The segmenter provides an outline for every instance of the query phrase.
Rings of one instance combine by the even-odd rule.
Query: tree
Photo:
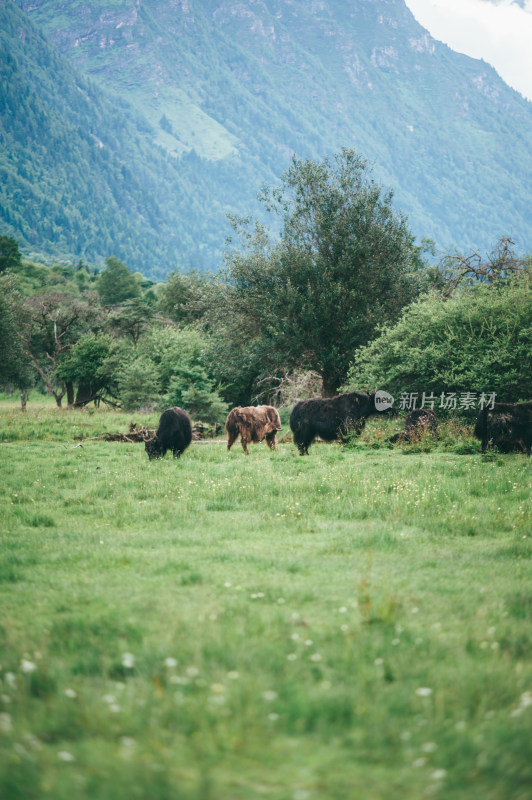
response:
[[[139,297],[141,293],[139,282],[134,273],[119,259],[113,256],[106,259],[106,267],[98,277],[97,285],[97,289],[102,301],[106,305],[116,305],[130,299]]]
[[[122,335],[130,339],[136,345],[143,333],[145,333],[154,317],[155,311],[149,303],[143,298],[133,298],[126,301],[115,311],[111,315],[109,321],[112,328]]]
[[[62,292],[53,291],[46,294],[40,294],[26,299],[24,310],[24,347],[26,353],[41,377],[48,392],[54,396],[59,408],[62,404],[62,399],[66,393],[69,407],[74,404],[74,390],[73,383],[62,379],[58,371],[62,360],[82,335],[91,330],[97,330],[101,324],[101,310],[91,299],[81,300]]]
[[[437,267],[431,268],[430,275],[434,288],[439,289],[443,297],[449,297],[455,290],[470,287],[480,283],[488,284],[520,273],[527,269],[532,261],[531,257],[520,258],[516,257],[513,248],[515,243],[508,237],[502,236],[494,248],[485,259],[476,251],[472,251],[466,256],[458,253],[446,255]]]
[[[521,274],[485,283],[477,283],[446,298],[434,291],[408,307],[399,321],[382,332],[380,336],[354,354],[354,363],[348,378],[348,388],[354,389],[368,384],[375,385],[390,392],[397,398],[403,393],[417,395],[419,407],[424,391],[426,396],[433,394],[439,402],[442,394],[455,393],[459,403],[461,393],[482,394],[496,393],[498,400],[504,402],[528,401],[532,396],[532,293],[530,287],[530,270]]]
[[[22,299],[17,289],[14,279],[10,276],[1,275],[0,280],[0,348],[2,355],[0,359],[0,386],[4,387],[10,384],[15,386],[20,390],[22,409],[25,410],[27,392],[34,382],[34,373],[24,348],[23,327]]]
[[[56,371],[57,377],[66,384],[77,385],[77,391],[73,405],[79,407],[92,401],[116,395],[116,382],[107,367],[115,349],[113,339],[108,335],[101,332],[96,333],[92,332],[82,335],[61,360]]]
[[[314,369],[322,376],[325,395],[334,394],[345,380],[353,352],[373,337],[381,324],[396,321],[404,307],[416,297],[423,285],[422,258],[404,218],[392,209],[392,192],[385,193],[369,176],[367,163],[353,151],[344,149],[332,161],[326,157],[321,163],[294,158],[278,189],[265,192],[262,199],[268,209],[280,218],[280,239],[274,243],[265,228],[257,223],[251,228],[249,220],[234,221],[234,227],[241,234],[244,250],[228,253],[225,297],[215,315],[213,326],[220,378],[227,383],[234,382],[233,371],[240,365],[247,377],[241,387],[259,377],[288,369]]]
[[[0,273],[2,273],[9,269],[17,269],[21,264],[21,255],[19,251],[19,247],[17,241],[12,237],[5,235],[0,235]]]

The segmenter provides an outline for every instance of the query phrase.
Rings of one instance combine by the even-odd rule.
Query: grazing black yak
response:
[[[380,410],[377,406],[375,401],[376,391],[371,394],[357,392],[342,394],[328,398],[314,398],[298,402],[292,411],[290,418],[290,424],[300,455],[308,454],[308,448],[316,436],[328,441],[342,439],[352,430],[360,432],[363,428],[367,418],[371,415],[381,413],[388,413],[391,409]]]
[[[225,426],[228,434],[227,448],[229,451],[240,434],[243,451],[248,455],[247,443],[251,442],[257,443],[265,439],[269,448],[274,450],[276,443],[276,433],[281,427],[280,417],[275,407],[263,405],[255,407],[236,407],[232,409],[227,418]]]
[[[192,436],[191,422],[187,413],[182,409],[178,407],[173,407],[163,412],[160,418],[159,425],[153,438],[145,442],[145,449],[150,460],[155,458],[164,457],[167,451],[171,450],[174,457],[179,457],[191,442]]]
[[[393,443],[399,441],[412,442],[420,438],[428,432],[436,436],[438,425],[438,421],[435,413],[430,409],[413,409],[407,416],[405,420],[405,427],[404,432],[397,433],[388,440]]]
[[[493,408],[485,407],[479,413],[474,431],[474,435],[481,440],[481,449],[484,454],[488,445],[494,445],[507,452],[513,450],[518,444],[530,457],[532,453],[532,402],[516,403],[494,403]]]

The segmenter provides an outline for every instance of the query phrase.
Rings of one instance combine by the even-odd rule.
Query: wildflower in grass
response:
[[[59,751],[57,755],[59,759],[65,762],[71,762],[75,761],[75,758],[70,752],[66,751]]]
[[[392,646],[396,646],[400,644],[400,639],[396,638],[393,640],[392,641]]]
[[[374,659],[374,665],[379,666],[383,664],[383,658],[379,658],[381,657]]]
[[[312,640],[308,639],[310,640],[305,640],[304,644],[308,647],[309,647],[313,644],[313,640]]]
[[[212,692],[217,693],[222,693],[225,691],[225,687],[223,684],[219,683],[215,683],[210,686]]]
[[[199,675],[199,670],[197,667],[193,666],[189,666],[186,670],[187,675],[190,677],[195,677]]]
[[[431,695],[432,693],[432,689],[428,687],[419,687],[415,692],[417,696],[423,697],[427,697]]]
[[[37,669],[37,665],[33,662],[29,660],[25,659],[22,659],[20,665],[21,671],[25,673],[30,673],[36,670]]]
[[[268,714],[268,719],[272,721],[275,721],[279,718],[279,714],[275,713],[276,712],[272,712]]]
[[[134,669],[135,665],[135,657],[133,654],[127,652],[122,655],[121,663],[123,667],[127,669]]]
[[[346,632],[350,629],[349,628],[347,624],[342,624],[340,627],[340,628],[342,632]]]
[[[66,688],[64,691],[65,696],[69,698],[73,699],[77,697],[77,694],[75,690],[70,688]]]
[[[277,600],[278,605],[279,604],[283,604],[285,603],[285,599],[283,597],[279,597]]]
[[[118,705],[119,704],[113,703],[109,705],[109,710],[114,713],[119,713],[120,711],[120,706]]]
[[[175,668],[178,664],[178,660],[172,657],[167,657],[164,662],[165,666],[168,668]]]
[[[295,653],[291,653],[287,655],[287,660],[291,661],[295,661],[297,659],[297,655]]]
[[[439,780],[443,780],[446,776],[447,773],[445,769],[438,769],[433,772],[430,777],[434,780],[439,781]]]
[[[115,696],[110,694],[107,694],[102,697],[102,698],[106,703],[111,704],[115,702],[116,702],[116,700]]]
[[[8,713],[2,712],[4,713],[0,713],[0,731],[7,733],[12,730],[12,722],[11,717]]]
[[[345,613],[347,612],[347,608],[344,606],[339,608],[339,613]]]
[[[322,658],[321,654],[317,653],[313,653],[310,657],[310,660],[314,662],[317,662],[322,660]]]
[[[227,588],[231,587],[231,582],[227,581],[224,584],[225,587]]]
[[[426,742],[421,746],[421,750],[426,753],[434,752],[437,748],[437,744],[434,742]]]
[[[120,738],[120,743],[123,747],[127,748],[131,748],[135,746],[136,745],[136,741],[132,738],[130,737],[124,736]]]
[[[236,680],[239,678],[239,674],[238,671],[234,670],[227,672],[227,678],[231,680]]]
[[[267,702],[271,702],[278,698],[277,692],[273,690],[268,690],[263,693],[263,697]]]
[[[226,700],[225,696],[221,694],[216,694],[209,696],[208,701],[210,704],[215,705],[221,705],[225,704]]]
[[[4,680],[6,684],[9,688],[16,688],[16,676],[14,673],[10,672],[6,672],[4,676]]]
[[[412,767],[416,768],[420,768],[426,764],[426,759],[422,757],[417,759],[412,762]]]

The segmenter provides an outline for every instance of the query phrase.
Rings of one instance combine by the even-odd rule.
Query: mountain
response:
[[[94,258],[114,254],[151,275],[165,274],[173,265],[211,267],[218,265],[228,229],[224,213],[256,213],[256,195],[264,182],[274,183],[292,156],[320,158],[345,146],[354,148],[374,164],[374,175],[385,187],[394,189],[396,207],[405,213],[417,238],[432,237],[440,249],[490,249],[500,235],[512,236],[522,252],[532,249],[532,104],[508,87],[488,64],[456,53],[434,40],[417,22],[401,0],[71,0],[0,0],[1,16],[19,16],[0,36],[27,90],[63,123],[88,136],[93,145],[94,191],[88,208],[85,189],[86,171],[74,181],[57,173],[48,200],[64,210],[66,197],[84,224],[69,223],[80,238],[65,235],[60,214],[52,229],[45,205],[28,207],[20,188],[38,190],[41,158],[51,158],[46,136],[34,131],[34,169],[27,163],[19,167],[20,136],[7,154],[12,183],[1,199],[13,207],[13,193],[18,191],[17,218],[8,220],[13,235],[24,229],[24,242],[37,249],[50,242],[70,253]],[[104,214],[97,199],[99,190],[103,202],[115,191],[106,184],[106,163],[112,165],[108,182],[124,190]],[[99,218],[99,237],[85,222],[87,213]],[[83,121],[74,102],[84,91]],[[48,55],[38,60],[29,40]],[[119,184],[119,166],[132,173]],[[104,235],[112,223],[113,235]]]

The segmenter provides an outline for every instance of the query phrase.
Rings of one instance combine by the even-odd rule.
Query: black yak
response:
[[[359,392],[351,392],[328,398],[313,398],[299,402],[292,411],[290,418],[290,426],[293,432],[295,442],[301,455],[308,454],[308,448],[317,435],[327,441],[342,440],[353,430],[359,433],[363,428],[367,418],[374,414],[391,412],[390,407],[382,410],[378,407],[375,400],[376,392],[370,394]]]
[[[404,432],[397,433],[388,440],[393,443],[400,441],[413,442],[420,438],[427,432],[436,435],[438,426],[438,421],[435,413],[430,409],[413,409],[407,416],[405,420],[405,427]]]
[[[150,460],[155,458],[164,457],[168,449],[172,451],[174,458],[181,455],[191,442],[192,434],[191,422],[187,412],[178,407],[174,407],[162,412],[157,430],[153,438],[145,442],[145,449]]]
[[[225,426],[228,434],[227,448],[229,451],[240,434],[243,451],[248,455],[247,443],[257,443],[265,439],[269,448],[274,450],[276,443],[276,433],[281,427],[280,417],[276,409],[271,406],[264,405],[255,407],[236,407],[232,409],[227,418]]]
[[[488,445],[494,445],[504,451],[509,452],[518,445],[530,456],[532,452],[532,402],[516,403],[495,403],[493,408],[487,407],[483,408],[478,415],[474,432],[475,437],[481,440],[481,449],[484,454]]]

